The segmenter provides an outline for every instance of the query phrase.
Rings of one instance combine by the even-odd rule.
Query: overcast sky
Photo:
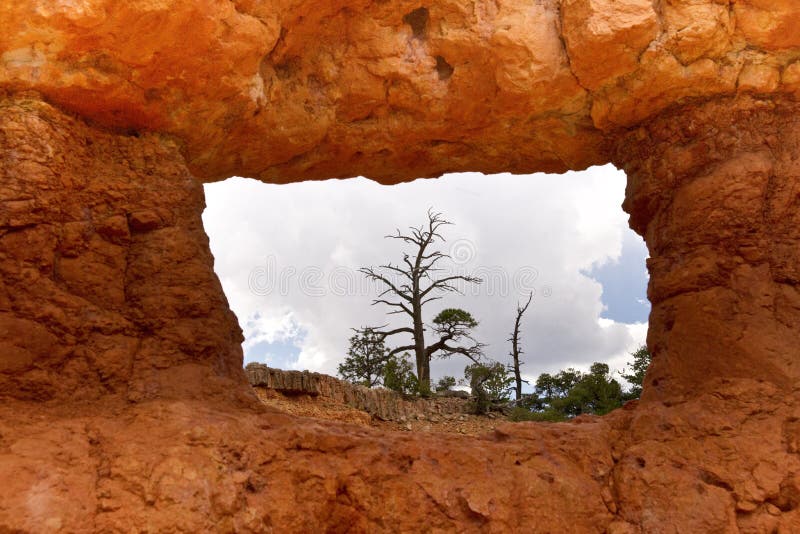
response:
[[[641,239],[627,228],[627,215],[621,210],[626,176],[610,165],[562,175],[492,175],[466,173],[386,187],[362,178],[275,186],[239,177],[206,186],[207,208],[203,217],[216,261],[215,268],[245,335],[245,363],[256,361],[280,368],[305,369],[333,374],[345,355],[353,327],[387,324],[386,307],[369,305],[378,288],[356,271],[360,267],[402,261],[402,243],[382,236],[425,223],[428,208],[433,207],[454,224],[442,230],[447,241],[439,249],[453,256],[447,267],[450,272],[477,274],[486,281],[479,286],[467,287],[465,295],[451,295],[427,305],[426,320],[430,320],[444,307],[460,307],[472,313],[479,322],[475,337],[488,345],[486,355],[504,362],[510,361],[508,337],[513,325],[517,302],[533,290],[535,298],[523,321],[524,374],[533,380],[542,372],[554,372],[571,366],[586,370],[592,362],[603,361],[620,370],[630,358],[628,354],[645,341],[649,304],[646,299],[646,249]],[[460,377],[467,362],[461,356],[432,362],[433,379],[447,374]]]

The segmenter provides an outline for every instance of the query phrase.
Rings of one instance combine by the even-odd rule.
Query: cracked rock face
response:
[[[33,0],[0,7],[0,270],[0,532],[85,531],[400,532],[793,532],[800,531],[800,415],[797,411],[800,299],[798,195],[800,190],[800,32],[800,8],[795,1],[577,0],[527,2],[362,2],[163,0]],[[388,183],[451,171],[563,171],[611,161],[626,170],[629,180],[624,208],[650,248],[650,347],[654,356],[642,400],[603,418],[582,417],[569,424],[510,424],[483,438],[401,435],[289,417],[259,407],[241,370],[241,333],[221,291],[201,223],[202,182],[237,174],[277,182],[364,174]]]

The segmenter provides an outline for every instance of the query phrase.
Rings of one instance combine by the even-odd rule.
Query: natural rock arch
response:
[[[0,467],[0,530],[40,530],[309,531],[323,524],[332,531],[408,531],[765,532],[800,529],[799,415],[795,409],[800,315],[798,221],[800,46],[800,9],[794,2],[594,0],[462,3],[257,1],[88,0],[81,2],[24,2],[2,7],[0,133]],[[606,417],[583,419],[575,424],[505,426],[484,440],[401,436],[293,420],[258,408],[242,379],[240,333],[216,278],[202,225],[202,181],[240,174],[275,182],[365,174],[387,183],[450,171],[562,171],[612,161],[630,177],[625,208],[650,249],[651,346],[655,357],[642,402]]]

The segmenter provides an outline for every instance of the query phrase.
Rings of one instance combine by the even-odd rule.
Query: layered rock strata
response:
[[[325,374],[302,371],[291,371],[272,368],[262,364],[253,363],[246,365],[245,374],[252,387],[275,391],[288,396],[305,395],[348,406],[365,412],[378,419],[395,421],[422,416],[468,413],[471,408],[469,399],[452,396],[435,396],[427,399],[411,398],[385,388],[369,388],[350,383]]]

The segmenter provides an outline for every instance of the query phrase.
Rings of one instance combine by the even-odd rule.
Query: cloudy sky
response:
[[[571,366],[584,369],[597,360],[620,370],[629,359],[629,353],[644,342],[649,305],[646,299],[646,249],[641,239],[627,228],[627,216],[621,209],[625,183],[624,174],[610,166],[561,175],[492,175],[466,173],[386,187],[362,178],[274,186],[239,177],[206,186],[207,208],[203,217],[216,261],[215,268],[245,334],[245,363],[255,361],[282,368],[306,369],[333,374],[346,353],[352,327],[396,323],[403,318],[386,319],[386,307],[369,305],[379,289],[356,271],[359,267],[401,262],[402,244],[382,236],[425,223],[427,210],[432,207],[453,223],[442,230],[447,241],[439,249],[452,255],[448,272],[474,274],[486,280],[479,286],[466,287],[465,295],[451,295],[427,305],[427,321],[446,306],[468,309],[480,323],[475,337],[488,345],[486,354],[497,361],[509,362],[509,334],[513,326],[517,302],[533,290],[534,298],[523,322],[524,374],[529,378]],[[447,374],[461,377],[466,362],[461,356],[432,362],[433,379]]]

